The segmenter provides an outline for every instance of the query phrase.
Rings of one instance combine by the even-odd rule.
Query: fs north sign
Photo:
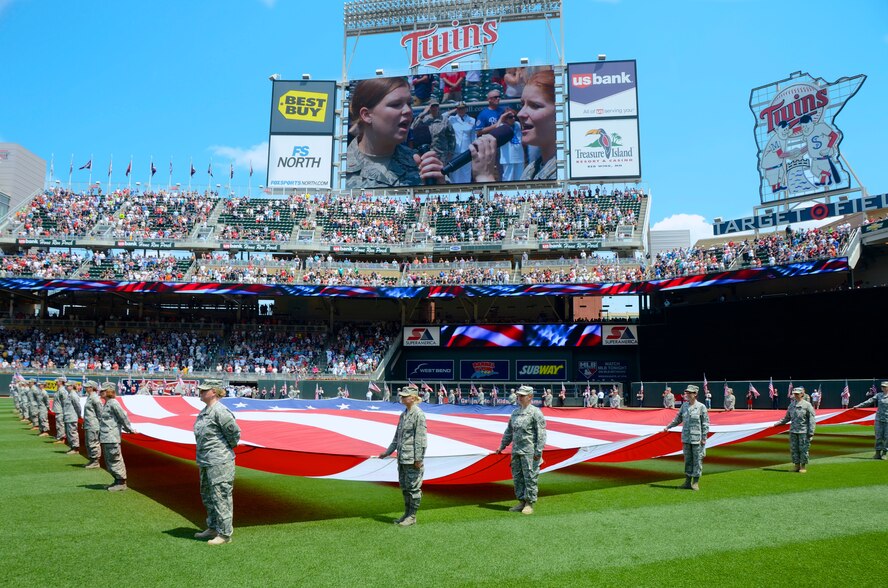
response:
[[[404,327],[403,332],[403,345],[406,347],[436,347],[440,346],[440,327]]]
[[[842,165],[839,147],[843,136],[835,123],[835,119],[848,100],[854,96],[866,78],[865,74],[842,78],[832,83],[799,72],[786,79],[752,90],[749,106],[756,120],[754,129],[760,178],[760,196],[763,203],[825,193],[850,188],[850,176]]]
[[[498,40],[497,21],[486,21],[480,24],[469,24],[460,26],[458,21],[452,21],[452,28],[439,30],[437,25],[427,29],[416,30],[402,36],[400,44],[407,49],[410,69],[423,65],[439,70],[451,63],[471,55],[480,54],[484,46],[495,44]]]

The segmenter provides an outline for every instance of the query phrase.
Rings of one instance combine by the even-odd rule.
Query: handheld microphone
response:
[[[497,139],[497,148],[501,147],[510,141],[514,136],[514,128],[510,125],[501,125],[491,130],[489,134]],[[471,161],[471,150],[466,150],[455,157],[442,169],[442,173],[446,176],[457,170]]]

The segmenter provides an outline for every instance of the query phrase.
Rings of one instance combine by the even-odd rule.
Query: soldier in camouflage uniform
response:
[[[201,401],[206,405],[197,416],[194,426],[194,432],[196,444],[196,461],[199,468],[201,498],[207,512],[206,529],[194,535],[198,539],[207,539],[209,545],[219,545],[229,543],[233,532],[233,484],[235,476],[235,455],[234,450],[240,439],[241,432],[232,412],[218,400],[228,395],[222,380],[207,380],[198,386]]]
[[[98,394],[98,390],[99,386],[97,382],[91,380],[86,382],[85,388],[87,393],[83,410],[83,425],[85,441],[87,452],[88,462],[85,466],[86,469],[93,469],[101,467],[99,461],[101,457],[101,445],[100,441],[101,415],[103,411],[103,406]]]
[[[520,386],[516,392],[520,406],[512,412],[500,445],[495,453],[500,454],[508,445],[512,443],[511,467],[516,496],[520,502],[511,508],[509,512],[520,512],[527,515],[533,514],[533,507],[538,497],[538,479],[542,456],[546,441],[546,423],[542,412],[532,404],[534,391],[531,386]]]
[[[733,392],[733,388],[726,388],[726,394],[724,400],[723,406],[725,411],[733,411],[735,408],[736,399]]]
[[[705,453],[706,440],[709,430],[709,418],[708,411],[705,405],[697,401],[699,390],[698,386],[688,385],[684,393],[685,401],[673,420],[663,431],[667,433],[670,428],[682,423],[682,439],[686,479],[681,488],[686,489],[699,490],[698,480],[702,474],[702,464]]]
[[[37,436],[41,437],[49,437],[49,431],[48,413],[49,405],[49,398],[47,392],[45,391],[43,382],[32,383],[30,393],[31,393],[32,401],[36,406],[38,427],[40,432]]]
[[[63,416],[65,424],[65,433],[69,447],[68,455],[74,455],[79,453],[80,439],[79,441],[78,423],[81,411],[80,397],[75,384],[68,392],[66,400],[63,405]]]
[[[424,457],[427,446],[427,434],[425,413],[419,408],[419,391],[415,384],[410,384],[399,391],[399,398],[405,409],[400,416],[393,440],[387,449],[377,457],[383,459],[397,451],[399,485],[401,489],[405,506],[405,514],[393,522],[399,526],[406,527],[416,524],[416,514],[421,502],[422,494],[421,488],[424,472]]]
[[[61,444],[66,442],[66,433],[64,415],[64,407],[67,402],[68,391],[65,385],[68,379],[63,375],[56,377],[56,390],[52,404],[52,411],[54,415],[55,425],[55,444]]]
[[[805,398],[805,388],[797,387],[792,390],[793,399],[784,417],[773,426],[779,426],[790,422],[790,441],[791,455],[794,466],[794,471],[805,474],[808,461],[810,443],[815,431],[816,422],[814,408]]]
[[[863,408],[875,405],[877,409],[875,416],[875,450],[874,459],[887,460],[886,453],[888,450],[888,382],[882,381],[880,387],[880,391],[869,399],[853,407],[854,408]]]
[[[127,490],[127,474],[121,451],[121,430],[130,433],[136,432],[133,428],[125,412],[116,399],[116,386],[110,382],[104,382],[101,387],[101,397],[105,400],[101,415],[99,439],[105,459],[107,471],[114,477],[114,483],[108,486],[107,490],[114,492]]]
[[[664,408],[671,409],[675,409],[675,397],[670,387],[667,387],[664,392],[663,398]]]
[[[31,426],[30,430],[40,430],[39,411],[39,402],[37,392],[36,380],[30,379],[22,389],[24,402],[27,402],[29,407],[29,421],[32,426]]]
[[[21,422],[30,422],[30,403],[28,400],[25,392],[27,384],[26,382],[10,383],[10,389],[15,401],[15,406],[20,418]]]
[[[449,162],[456,147],[456,139],[454,130],[447,119],[440,113],[440,103],[436,98],[432,98],[425,110],[413,121],[411,128],[415,129],[420,126],[427,126],[430,136],[430,148],[434,150],[441,162],[445,163]]]
[[[349,112],[350,132],[355,138],[348,144],[346,158],[346,189],[383,188],[420,185],[425,181],[444,184],[444,177],[441,171],[443,165],[434,149],[420,155],[405,145],[413,118],[410,90],[405,78],[377,78],[360,81],[350,96]]]

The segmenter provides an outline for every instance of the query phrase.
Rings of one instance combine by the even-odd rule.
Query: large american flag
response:
[[[391,443],[402,408],[395,403],[336,398],[323,400],[223,398],[222,403],[234,413],[242,430],[236,463],[243,467],[290,475],[379,482],[397,482],[397,460],[375,458]],[[679,429],[663,434],[661,429],[673,419],[674,410],[551,409],[542,409],[548,423],[543,473],[585,461],[618,462],[646,459],[679,453],[682,447]],[[425,461],[425,482],[439,484],[470,484],[511,479],[509,454],[495,455],[513,407],[422,405],[428,425],[428,448]],[[118,399],[138,433],[124,437],[129,442],[178,457],[195,458],[194,420],[204,405],[195,397],[126,396]],[[751,440],[773,435],[787,428],[771,426],[776,419],[774,411],[712,412],[708,447]],[[819,425],[852,422],[872,424],[874,411],[867,409],[841,411],[837,409],[817,414]]]

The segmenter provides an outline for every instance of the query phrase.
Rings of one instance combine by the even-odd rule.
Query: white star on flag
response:
[[[245,403],[241,402],[236,404],[235,403],[235,408],[242,408],[247,407],[247,404]]]
[[[339,405],[338,404],[338,408],[341,410],[344,410],[349,409],[349,405],[344,403]]]

